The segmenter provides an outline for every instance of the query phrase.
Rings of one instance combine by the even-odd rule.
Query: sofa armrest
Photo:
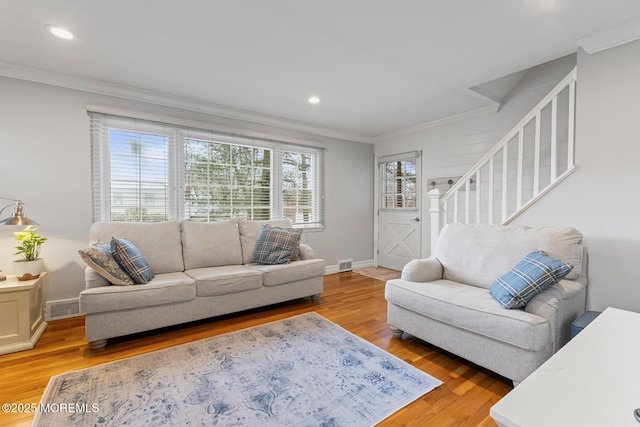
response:
[[[401,278],[408,281],[415,282],[427,282],[442,279],[443,277],[443,265],[435,258],[428,258],[424,259],[415,259],[406,264],[403,268]]]
[[[108,286],[112,284],[106,279],[99,274],[92,268],[87,266],[85,269],[85,285],[86,289],[88,289],[106,286]]]
[[[300,246],[299,256],[301,260],[315,259],[315,254],[312,248],[307,244],[301,243]]]

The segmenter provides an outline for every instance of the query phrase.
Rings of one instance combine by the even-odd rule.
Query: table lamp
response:
[[[0,216],[4,210],[10,206],[15,205],[15,209],[11,217],[5,218],[7,219],[0,220],[0,225],[38,225],[36,222],[27,217],[24,213],[24,203],[20,200],[0,197],[0,199],[7,200],[15,202],[3,207],[0,211]],[[6,276],[0,272],[0,281],[6,280]]]
[[[11,204],[7,205],[0,210],[0,216],[4,210],[10,206],[15,205],[15,209],[11,217],[5,218],[7,219],[0,220],[0,225],[38,225],[36,222],[27,217],[24,213],[24,205],[21,200],[6,198],[0,196],[0,199],[9,200],[15,202]]]

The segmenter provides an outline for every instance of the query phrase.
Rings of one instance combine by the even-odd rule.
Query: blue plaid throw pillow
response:
[[[503,307],[508,309],[524,307],[534,296],[558,282],[563,278],[572,270],[573,266],[548,256],[542,251],[537,251],[527,255],[513,268],[494,282],[490,288],[490,292],[498,301]]]
[[[289,263],[294,255],[298,255],[298,249],[301,237],[302,230],[298,229],[275,227],[268,224],[263,225],[254,250],[251,261],[252,263],[267,264],[273,265]]]
[[[111,238],[110,246],[111,252],[113,257],[126,273],[133,279],[136,284],[147,284],[154,276],[150,267],[137,247],[127,239],[119,238]]]

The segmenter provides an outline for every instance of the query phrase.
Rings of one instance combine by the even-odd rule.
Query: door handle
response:
[[[415,220],[414,221],[418,222],[421,220],[419,219],[421,218],[417,217],[413,219]]]

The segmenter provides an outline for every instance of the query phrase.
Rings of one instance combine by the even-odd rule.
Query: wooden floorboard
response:
[[[325,289],[319,301],[313,302],[306,299],[152,332],[113,340],[102,352],[92,352],[85,341],[83,317],[52,321],[34,349],[0,356],[0,403],[37,404],[51,376],[218,335],[308,312],[314,311],[414,366],[443,381],[443,385],[392,415],[379,425],[384,426],[496,426],[489,414],[490,407],[513,388],[505,379],[412,337],[393,338],[386,324],[386,303],[384,299],[384,282],[355,273],[348,272],[324,276]],[[0,426],[30,426],[33,414],[0,412]]]

